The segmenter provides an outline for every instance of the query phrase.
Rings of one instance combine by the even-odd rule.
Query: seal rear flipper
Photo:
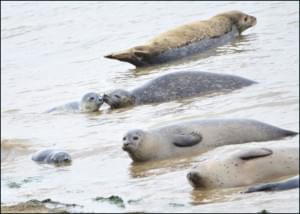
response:
[[[140,67],[149,65],[149,64],[146,59],[149,57],[149,53],[146,49],[145,46],[138,46],[131,49],[126,50],[121,52],[109,54],[104,56],[105,58],[116,59],[120,61],[123,61],[128,62],[136,66],[136,67]]]
[[[275,183],[268,183],[270,184],[265,184],[252,187],[251,187],[246,191],[245,192],[245,193],[249,193],[261,191],[270,191],[278,189],[276,187],[279,185]]]
[[[299,176],[296,176],[296,177],[289,179],[285,181],[280,182],[270,183],[259,185],[252,187],[251,187],[244,193],[249,193],[261,191],[269,191],[282,190],[286,190],[295,188],[299,187]]]
[[[193,133],[189,133],[191,134],[179,134],[174,136],[173,144],[178,147],[188,147],[193,146],[201,142],[202,140],[202,136],[199,134]]]

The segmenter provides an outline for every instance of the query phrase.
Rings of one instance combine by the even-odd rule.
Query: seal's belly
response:
[[[169,61],[174,60],[200,53],[210,48],[217,47],[217,46],[225,44],[230,41],[237,35],[238,35],[238,31],[234,28],[232,31],[219,37],[202,39],[201,41],[195,42],[192,43],[182,47],[168,50],[156,56],[153,56],[148,59],[147,60],[149,64],[156,64],[163,63]]]

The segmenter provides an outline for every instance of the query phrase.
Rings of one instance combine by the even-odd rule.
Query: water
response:
[[[73,210],[77,211],[112,212],[143,211],[172,212],[236,212],[242,211],[255,212],[265,209],[278,212],[299,212],[299,189],[274,193],[257,193],[250,195],[239,194],[244,188],[203,191],[194,191],[185,178],[186,174],[192,166],[198,164],[194,157],[183,159],[133,165],[127,154],[121,149],[121,140],[124,133],[133,128],[150,128],[189,118],[249,118],[256,119],[290,130],[299,131],[299,2],[125,2],[1,2],[1,153],[5,155],[1,162],[1,203],[12,204],[33,199],[43,200],[47,198],[64,203],[75,203],[84,206]],[[132,88],[163,74],[181,70],[195,70],[238,75],[260,83],[225,95],[197,98],[152,105],[146,105],[112,111],[105,105],[100,113],[90,114],[49,114],[43,113],[52,107],[71,101],[79,100],[85,92],[94,91],[101,93],[118,88]],[[132,65],[114,60],[104,59],[104,55],[140,44],[157,34],[177,25],[196,20],[209,18],[217,13],[233,9],[237,9],[256,16],[258,21],[256,26],[245,31],[242,36],[227,44],[194,57],[176,62],[150,68],[135,69]],[[47,165],[39,165],[31,161],[31,154],[38,150],[51,147],[67,150],[73,158],[73,165],[59,168]],[[104,202],[94,202],[95,197],[108,197],[116,194],[124,199],[125,208]],[[299,142],[299,137],[274,143]]]

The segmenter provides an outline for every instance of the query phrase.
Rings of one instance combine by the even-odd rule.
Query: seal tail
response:
[[[141,47],[137,47],[135,48],[134,48],[119,52],[115,53],[113,53],[103,56],[106,58],[112,59],[116,59],[120,61],[128,62],[136,66],[136,67],[140,67],[149,65],[146,59],[149,53],[141,49]]]
[[[299,134],[300,133],[288,130],[284,130],[284,135],[287,136],[295,136]]]

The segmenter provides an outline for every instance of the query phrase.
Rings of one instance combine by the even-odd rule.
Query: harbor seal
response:
[[[55,107],[47,111],[47,113],[53,112],[56,111],[61,111],[80,112],[93,112],[98,111],[100,107],[103,103],[104,102],[101,96],[96,93],[92,92],[85,94],[82,98],[80,102],[71,102],[61,106]]]
[[[112,108],[120,108],[135,105],[165,102],[183,98],[187,98],[197,96],[201,96],[217,92],[227,92],[247,86],[248,86],[257,82],[240,77],[231,75],[192,71],[180,71],[163,75],[150,81],[145,84],[130,91],[119,89],[103,95],[103,100]]]
[[[202,52],[209,48],[218,46],[226,43],[247,29],[257,24],[256,17],[244,13],[240,11],[231,11],[218,14],[207,20],[193,22],[180,26],[174,28],[160,34],[142,45],[137,46],[124,51],[119,52],[106,55],[103,57],[128,62],[138,67],[140,67],[158,64],[185,57],[194,54]]]
[[[190,184],[195,188],[223,188],[245,186],[251,185],[256,183],[260,183],[285,176],[292,176],[299,173],[299,145],[293,143],[279,144],[273,144],[275,143],[265,146],[257,144],[253,145],[246,144],[240,145],[232,145],[220,147],[201,155],[202,161],[200,161],[198,165],[187,174],[187,178]]]
[[[282,181],[269,183],[265,184],[261,184],[256,186],[251,187],[244,193],[249,193],[261,191],[272,191],[287,190],[295,188],[299,188],[299,175],[298,175]]]
[[[138,162],[153,160],[158,159],[163,159],[185,155],[199,154],[213,148],[229,144],[240,144],[250,142],[258,142],[263,141],[278,140],[287,136],[293,136],[299,133],[287,130],[254,120],[246,119],[211,119],[209,120],[195,120],[187,121],[165,126],[159,128],[147,130],[147,131],[138,129],[127,132],[123,138],[123,150],[127,152],[133,161]]]
[[[71,157],[67,152],[59,150],[53,149],[46,149],[37,152],[32,156],[32,160],[40,163],[55,164],[68,164],[72,161]]]

